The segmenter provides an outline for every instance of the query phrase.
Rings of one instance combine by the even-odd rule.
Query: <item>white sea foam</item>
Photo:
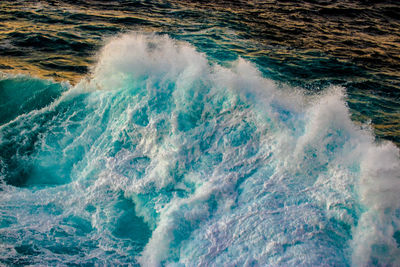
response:
[[[45,233],[59,227],[80,232],[79,243],[94,242],[93,246],[86,246],[86,257],[76,260],[74,254],[66,261],[85,263],[96,257],[104,263],[122,263],[136,259],[142,266],[179,265],[267,265],[271,266],[352,265],[356,266],[379,265],[398,265],[400,252],[394,235],[399,229],[400,182],[399,149],[389,142],[376,144],[370,129],[355,125],[350,119],[343,88],[331,87],[319,96],[305,97],[299,89],[283,90],[272,81],[264,78],[254,65],[242,59],[236,60],[230,69],[208,63],[205,55],[198,52],[189,44],[175,41],[166,36],[130,34],[113,38],[101,51],[91,76],[66,93],[50,107],[26,115],[2,128],[2,142],[12,140],[20,144],[23,137],[6,135],[13,129],[39,133],[34,152],[20,159],[24,164],[34,162],[37,173],[59,179],[61,184],[36,190],[8,188],[0,201],[11,215],[13,200],[31,208],[17,210],[9,227],[1,228],[2,233],[12,240],[16,227],[25,235],[24,240],[46,240],[57,243],[53,236],[42,238]],[[130,202],[135,213],[128,215],[141,217],[151,230],[151,237],[142,237],[134,231],[147,231],[143,225],[124,225],[125,233],[118,230]],[[36,215],[32,210],[35,205],[28,202],[42,196],[58,211],[39,210]],[[90,227],[65,226],[65,221],[73,215],[89,223]],[[32,186],[44,180],[37,175],[29,178]],[[143,241],[147,243],[137,249],[123,250]],[[30,120],[38,126],[34,129],[25,126]],[[62,239],[73,246],[73,236]],[[37,231],[38,235],[28,235],[27,231]]]

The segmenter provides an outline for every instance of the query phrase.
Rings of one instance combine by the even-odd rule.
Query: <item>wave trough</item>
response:
[[[140,264],[146,266],[175,265],[222,265],[314,266],[318,265],[341,266],[400,265],[400,169],[398,148],[390,142],[376,143],[369,127],[355,125],[350,119],[343,88],[331,87],[318,96],[305,96],[301,89],[284,88],[263,77],[254,65],[242,59],[232,62],[230,68],[208,63],[206,56],[187,43],[175,41],[167,36],[131,33],[114,38],[100,51],[97,64],[87,78],[64,92],[60,88],[60,96],[46,106],[37,106],[22,114],[9,115],[9,120],[0,126],[0,173],[2,180],[0,199],[0,260],[7,264],[88,264],[93,263]]]

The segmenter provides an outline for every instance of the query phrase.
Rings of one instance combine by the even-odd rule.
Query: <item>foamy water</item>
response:
[[[113,38],[99,51],[97,63],[90,74],[75,86],[42,81],[25,76],[8,76],[3,79],[35,84],[31,90],[37,94],[54,90],[60,93],[47,105],[33,105],[31,110],[16,110],[15,118],[0,127],[0,161],[2,181],[0,199],[0,258],[3,263],[43,265],[68,264],[119,264],[151,266],[219,266],[223,265],[314,266],[399,266],[400,204],[399,149],[390,142],[375,143],[373,133],[368,125],[355,125],[350,119],[343,88],[332,86],[317,95],[305,95],[303,89],[279,86],[271,80],[264,78],[254,65],[241,58],[224,67],[209,62],[206,56],[187,43],[176,41],[165,35],[131,33]],[[22,98],[16,93],[14,99]]]

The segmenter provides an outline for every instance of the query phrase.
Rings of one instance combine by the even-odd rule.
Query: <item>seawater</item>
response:
[[[222,0],[208,2],[193,0],[150,0],[87,1],[53,0],[32,1],[20,0],[1,0],[0,5],[0,71],[17,74],[22,73],[37,77],[59,81],[67,81],[74,85],[90,73],[97,60],[97,51],[113,36],[130,31],[165,34],[174,39],[188,42],[207,55],[208,60],[225,66],[241,57],[253,63],[266,78],[295,87],[306,88],[305,92],[312,94],[322,91],[332,85],[345,87],[346,99],[353,120],[359,123],[370,123],[378,139],[390,140],[400,146],[400,48],[399,44],[400,28],[400,5],[398,1],[381,1],[351,0],[336,1],[316,0],[283,1],[265,0],[226,1]]]
[[[258,266],[395,266],[400,264],[400,179],[399,149],[390,141],[376,143],[371,126],[355,124],[350,118],[344,87],[331,86],[317,94],[308,95],[304,89],[281,85],[265,77],[252,62],[240,58],[224,66],[211,61],[192,45],[161,34],[130,33],[112,37],[100,51],[91,73],[74,86],[20,75],[4,74],[1,82],[0,171],[1,179],[0,204],[0,261],[7,265],[82,265],[207,266],[236,265]],[[15,90],[22,85],[23,91]]]

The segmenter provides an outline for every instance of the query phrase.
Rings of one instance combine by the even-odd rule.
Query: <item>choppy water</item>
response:
[[[399,149],[391,141],[376,142],[375,134],[387,139],[398,140],[398,11],[397,3],[327,2],[278,3],[252,2],[237,4],[222,2],[212,4],[144,1],[102,2],[7,2],[1,2],[1,65],[9,73],[29,73],[40,78],[17,74],[4,74],[0,83],[0,177],[0,262],[9,265],[74,265],[109,264],[153,266],[162,265],[375,266],[395,266],[400,264],[400,180]],[[371,120],[373,125],[357,123],[362,121]],[[55,77],[56,81],[42,80],[46,77]]]

